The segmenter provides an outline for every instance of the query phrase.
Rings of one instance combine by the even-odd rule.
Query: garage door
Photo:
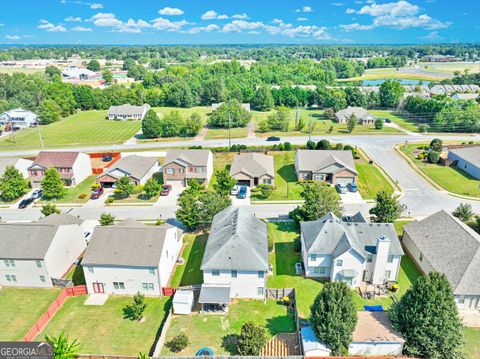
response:
[[[184,187],[184,181],[182,180],[169,180],[168,179],[167,184],[172,186],[173,187]]]
[[[346,184],[351,183],[353,182],[353,178],[351,177],[336,177],[335,180],[337,184]]]
[[[237,183],[237,185],[241,186],[245,186],[249,187],[251,182],[248,180],[238,180]]]

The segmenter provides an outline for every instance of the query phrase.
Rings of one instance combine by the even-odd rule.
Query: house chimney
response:
[[[377,238],[376,250],[376,254],[374,258],[374,262],[372,280],[372,284],[382,284],[385,280],[385,276],[386,266],[388,258],[390,246],[390,239],[384,236],[381,236]]]

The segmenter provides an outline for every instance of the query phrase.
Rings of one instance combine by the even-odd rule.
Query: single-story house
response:
[[[448,160],[453,160],[456,167],[466,172],[475,178],[480,179],[480,146],[471,146],[467,147],[454,149],[449,150],[448,155]]]
[[[248,112],[252,111],[251,110],[251,106],[250,103],[242,103],[241,105],[243,109],[244,109]],[[223,103],[212,103],[211,108],[211,110],[212,112],[218,109]]]
[[[126,176],[130,178],[131,182],[137,185],[142,185],[156,173],[160,170],[160,167],[157,159],[152,157],[148,157],[134,155],[130,156],[124,157],[113,164],[107,171],[97,176],[96,181],[99,184],[103,187],[111,187],[114,185],[118,178]]]
[[[37,115],[31,111],[20,108],[15,108],[17,109],[12,109],[0,114],[0,125],[6,126],[4,125],[11,124],[15,128],[26,128],[38,125],[37,119]]]
[[[457,93],[451,96],[451,98],[455,100],[465,100],[463,101],[470,100],[475,100],[480,96],[476,93]]]
[[[4,158],[0,158],[0,177],[2,177],[7,167],[12,166],[16,168],[23,176],[24,178],[28,178],[29,176],[28,169],[33,163],[33,161],[27,159],[10,157],[6,157]]]
[[[350,107],[350,106],[345,109],[339,111],[335,113],[335,118],[338,123],[347,123],[350,117],[353,115],[357,118],[358,124],[365,125],[374,125],[376,118],[372,114],[362,107]]]
[[[397,356],[402,354],[403,348],[405,341],[402,335],[395,331],[389,318],[387,312],[379,312],[357,311],[357,322],[348,351],[349,355],[356,356]],[[315,357],[330,356],[330,349],[318,340],[311,326],[305,326],[301,331],[302,344],[305,357]]]
[[[52,167],[54,167],[59,173],[62,180],[66,186],[76,186],[88,177],[92,175],[92,169],[90,157],[85,153],[74,151],[40,151],[33,163],[28,169],[29,176],[32,187],[40,187],[45,171]]]
[[[62,72],[62,74],[63,78],[68,79],[88,80],[99,76],[100,75],[96,72],[92,71],[88,69],[75,66],[70,66],[65,68]]]
[[[358,172],[356,171],[354,159],[351,151],[347,150],[297,150],[294,162],[298,180],[315,180],[327,182],[335,185],[338,183],[345,184],[357,182]]]
[[[391,223],[370,223],[362,216],[354,216],[347,219],[340,219],[332,213],[329,213],[316,221],[301,222],[301,252],[305,270],[305,276],[326,279],[332,281],[343,281],[351,287],[357,287],[363,282],[379,285],[392,281],[397,281],[401,259],[404,253],[394,227]],[[354,220],[358,218],[358,223]]]
[[[446,211],[442,210],[422,220],[406,224],[404,230],[402,241],[404,247],[421,270],[425,273],[436,271],[445,274],[453,289],[455,300],[459,309],[475,310],[480,308],[480,282],[479,278],[480,260],[480,235]]]
[[[164,182],[165,184],[186,186],[188,179],[193,178],[197,179],[201,183],[208,184],[213,174],[213,155],[210,150],[192,149],[186,149],[184,150],[167,150],[165,159],[162,170],[163,170]]]
[[[146,295],[157,296],[162,296],[162,288],[167,286],[170,277],[174,269],[183,244],[183,233],[176,227],[166,224],[159,226],[150,226],[137,222],[131,218],[114,225],[97,227],[94,231],[82,261],[84,275],[89,293],[98,293],[131,295],[140,292]]]
[[[275,177],[274,159],[273,156],[259,153],[242,153],[234,157],[230,169],[230,175],[237,180],[239,185],[246,185],[252,187],[256,186],[260,184],[274,185]]]
[[[266,295],[266,280],[269,268],[268,261],[268,236],[266,223],[260,220],[242,208],[230,206],[214,216],[209,236],[206,245],[200,268],[203,273],[203,283],[200,294],[199,301],[205,311],[218,310],[226,311],[228,304],[232,298],[248,298],[264,300]]]
[[[137,120],[143,120],[143,119],[150,108],[150,104],[145,104],[140,106],[136,106],[128,104],[117,106],[110,106],[108,113],[108,119],[111,120],[119,119],[122,120],[132,119]]]
[[[82,221],[78,218],[68,214],[54,214],[38,221],[29,223],[0,224],[0,286],[39,287],[52,287],[52,279],[59,279],[63,277],[85,250],[86,244]]]

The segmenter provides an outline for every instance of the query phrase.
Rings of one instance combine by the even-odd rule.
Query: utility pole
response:
[[[295,121],[295,130],[299,129],[298,128],[299,122],[299,110],[298,106],[296,106]]]
[[[14,129],[13,124],[13,122],[11,121],[7,122],[10,124],[10,129],[12,134],[13,140],[13,141],[16,145],[16,138]]]
[[[229,145],[229,149],[230,149],[232,145],[231,144],[231,120],[230,113],[228,113],[228,129],[229,129],[228,133]]]
[[[37,129],[40,141],[42,151],[43,149],[44,151],[44,145],[40,129],[40,125],[37,120]]]
[[[309,117],[309,141],[311,141],[312,129],[312,114],[310,114]]]

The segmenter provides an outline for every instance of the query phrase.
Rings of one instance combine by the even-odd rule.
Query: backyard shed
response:
[[[306,326],[301,329],[301,341],[304,357],[323,357],[330,356],[330,349],[325,345],[319,341],[316,337],[312,327],[310,326]]]
[[[191,314],[191,311],[193,307],[194,301],[194,295],[193,291],[179,290],[177,290],[174,296],[173,301],[173,308],[174,314]]]

